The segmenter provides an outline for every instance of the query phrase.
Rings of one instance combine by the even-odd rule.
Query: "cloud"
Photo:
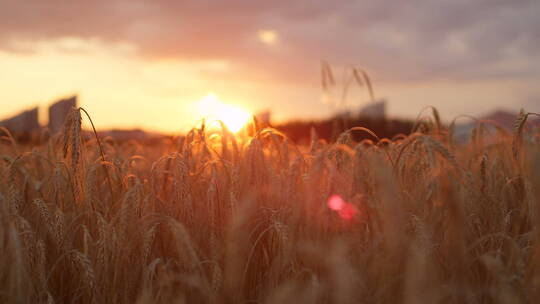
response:
[[[13,52],[23,52],[16,44],[21,41],[40,42],[67,38],[98,40],[104,43],[133,45],[141,56],[149,60],[173,59],[178,60],[213,60],[230,62],[247,78],[255,80],[273,79],[287,82],[306,81],[317,77],[320,59],[343,65],[352,64],[364,67],[377,79],[388,82],[423,81],[437,79],[464,81],[475,79],[535,79],[540,78],[540,40],[536,39],[540,25],[540,1],[475,0],[435,1],[420,0],[410,1],[336,1],[314,0],[287,1],[283,0],[269,1],[234,0],[230,1],[174,1],[110,0],[74,1],[4,0],[0,12],[0,48]],[[275,32],[280,42],[271,45],[260,42],[259,34],[262,30]]]

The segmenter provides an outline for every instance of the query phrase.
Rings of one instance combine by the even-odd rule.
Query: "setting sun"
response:
[[[219,97],[214,94],[209,94],[197,102],[198,111],[201,117],[209,121],[222,121],[231,132],[235,133],[241,130],[249,121],[251,117],[250,113],[240,108],[226,104],[220,101]]]

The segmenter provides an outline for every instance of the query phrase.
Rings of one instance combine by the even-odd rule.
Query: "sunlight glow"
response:
[[[262,30],[258,32],[258,36],[259,40],[265,44],[269,45],[273,45],[274,44],[277,42],[277,35],[276,31],[270,30]]]
[[[241,130],[249,121],[251,117],[251,114],[243,109],[226,104],[220,101],[217,95],[210,93],[197,102],[197,107],[200,114],[204,119],[211,121],[222,121],[231,132],[235,133]]]

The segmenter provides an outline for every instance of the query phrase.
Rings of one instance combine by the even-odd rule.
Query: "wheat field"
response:
[[[83,109],[74,109],[67,119],[63,132],[38,145],[18,145],[6,130],[0,147],[2,180],[0,187],[0,302],[5,303],[534,303],[540,302],[540,136],[524,126],[528,116],[536,114],[521,112],[513,132],[478,121],[468,144],[452,141],[453,124],[443,125],[435,108],[429,119],[420,119],[411,133],[386,140],[359,126],[341,134],[335,143],[327,143],[312,133],[311,145],[296,145],[275,129],[256,130],[255,136],[239,138],[226,130],[194,129],[182,139],[164,139],[155,145],[84,136],[82,124],[90,126]],[[360,132],[371,138],[355,143],[351,134]]]

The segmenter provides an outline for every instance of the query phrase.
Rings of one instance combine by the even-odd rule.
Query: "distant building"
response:
[[[69,112],[72,108],[77,106],[77,96],[73,96],[68,98],[60,100],[55,103],[49,107],[49,122],[48,126],[50,131],[52,134],[56,133],[62,129],[65,119]]]
[[[13,117],[0,121],[0,126],[7,128],[11,132],[13,136],[19,137],[24,136],[29,136],[31,133],[40,129],[40,126],[38,120],[38,107],[25,111]]]
[[[361,109],[359,113],[359,117],[363,118],[378,119],[384,119],[386,115],[386,100],[380,100],[371,103],[365,106]]]

